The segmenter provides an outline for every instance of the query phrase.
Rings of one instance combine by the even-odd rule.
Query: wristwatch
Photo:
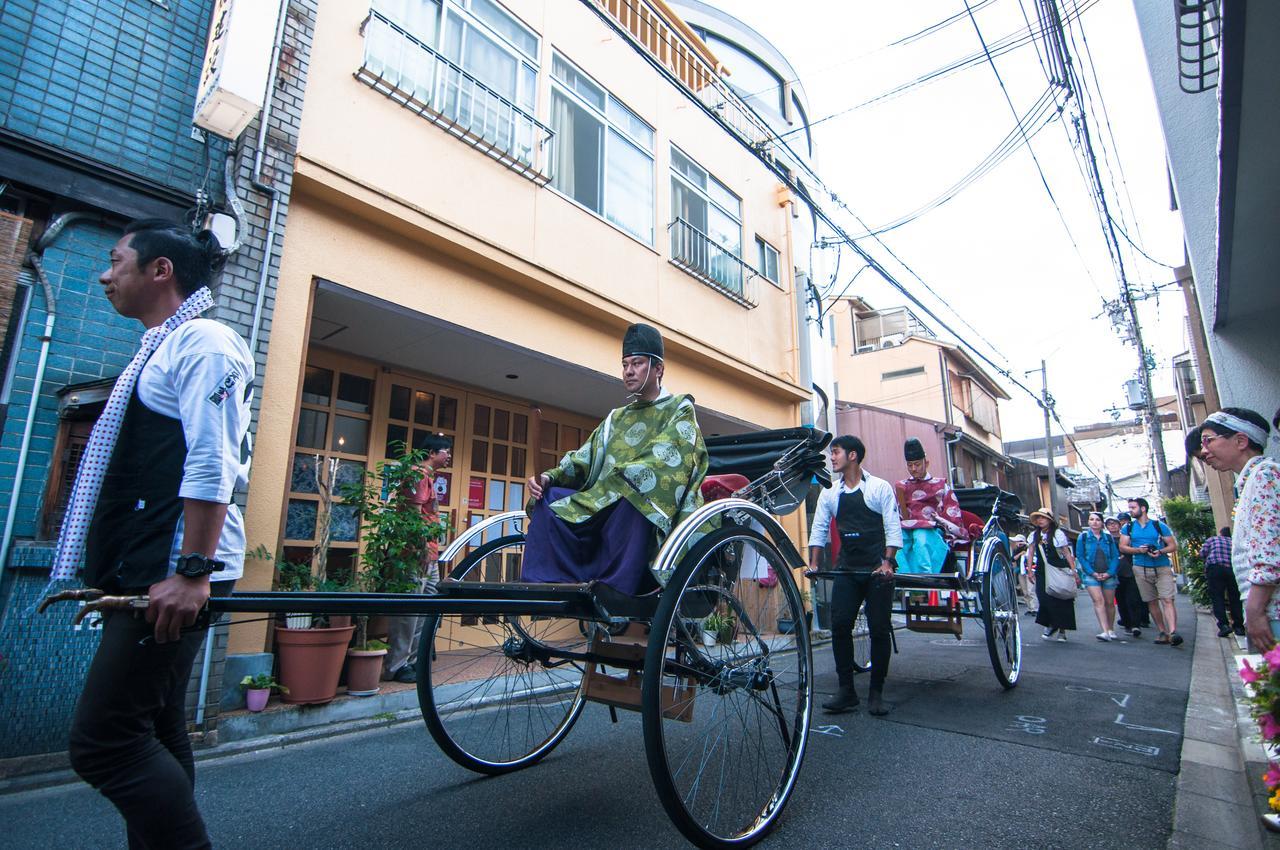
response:
[[[188,578],[201,578],[222,570],[226,567],[225,562],[196,553],[190,553],[177,557],[175,573]]]

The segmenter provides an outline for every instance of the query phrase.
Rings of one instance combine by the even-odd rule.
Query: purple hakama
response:
[[[526,539],[521,579],[528,582],[571,583],[599,581],[624,594],[639,595],[654,585],[649,569],[650,550],[654,539],[655,527],[625,499],[620,499],[583,523],[567,523],[550,509],[550,504],[577,491],[552,486],[534,506]]]

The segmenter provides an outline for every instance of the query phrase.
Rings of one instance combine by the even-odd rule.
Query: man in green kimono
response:
[[[557,467],[528,479],[530,499],[526,509],[531,519],[525,549],[522,579],[541,582],[601,582],[632,596],[654,587],[648,568],[662,540],[703,502],[700,489],[709,462],[691,395],[672,395],[662,386],[664,346],[660,333],[647,324],[629,326],[622,347],[622,380],[634,401],[609,413],[582,447],[565,455]]]

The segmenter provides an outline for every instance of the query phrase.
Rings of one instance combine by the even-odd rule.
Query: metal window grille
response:
[[[738,303],[750,309],[758,304],[754,294],[754,280],[758,273],[738,256],[717,243],[701,231],[682,218],[676,218],[669,226],[671,237],[671,263],[702,282],[721,292]]]
[[[514,171],[542,186],[551,181],[551,146],[555,133],[533,116],[381,14],[373,10],[362,26],[365,42],[364,61],[355,74],[356,78]]]
[[[1194,94],[1214,89],[1218,86],[1221,12],[1219,0],[1204,0],[1200,3],[1189,0],[1174,0],[1177,31],[1179,84],[1184,92]]]

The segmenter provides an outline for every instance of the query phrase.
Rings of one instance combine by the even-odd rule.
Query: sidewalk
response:
[[[421,719],[416,685],[385,681],[377,694],[367,697],[348,696],[342,687],[334,700],[323,705],[288,705],[274,696],[264,712],[252,713],[244,709],[223,712],[219,718],[216,742],[211,746],[197,746],[194,754],[197,762],[250,752],[256,752]],[[0,795],[77,782],[79,778],[71,771],[65,751],[0,761]]]
[[[1174,829],[1167,846],[1172,850],[1202,850],[1207,847],[1234,848],[1238,850],[1280,850],[1280,836],[1267,832],[1262,826],[1259,816],[1269,810],[1261,777],[1266,768],[1266,756],[1256,738],[1256,727],[1243,702],[1243,689],[1237,673],[1236,657],[1244,652],[1237,640],[1218,638],[1216,624],[1210,613],[1198,612],[1196,638],[1180,768],[1176,789]]]

